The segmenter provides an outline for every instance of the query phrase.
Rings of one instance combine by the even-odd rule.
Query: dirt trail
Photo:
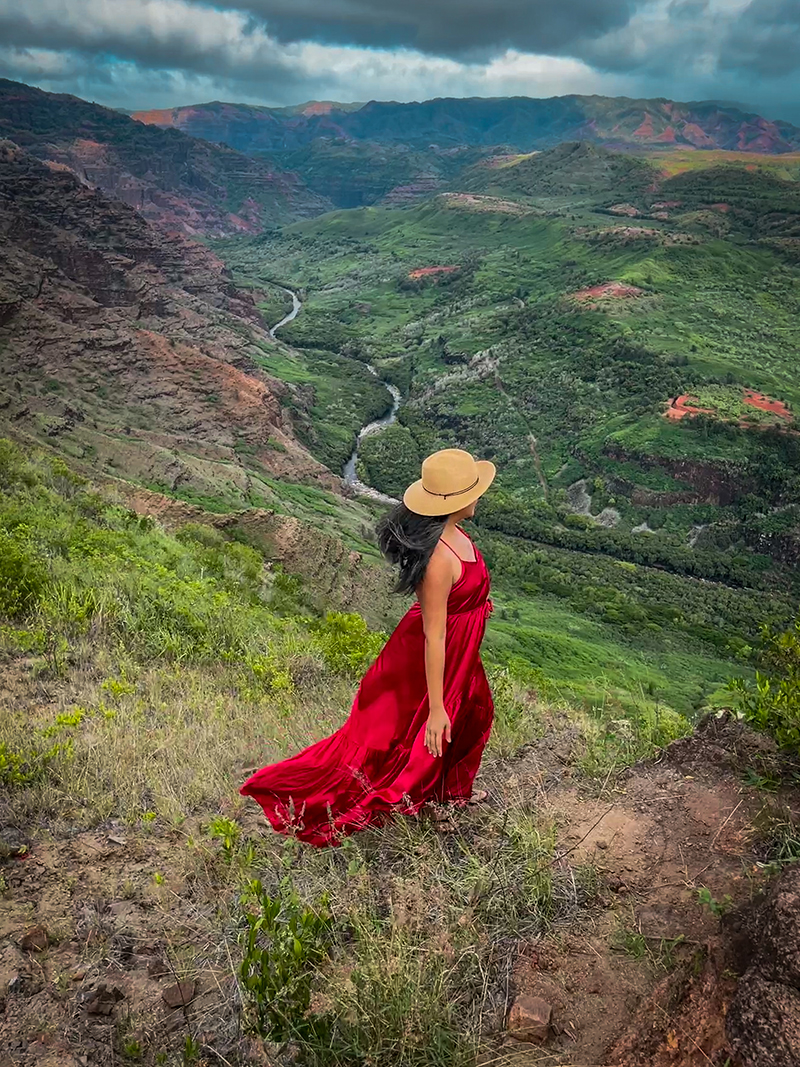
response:
[[[557,825],[562,868],[595,873],[599,885],[597,902],[572,925],[555,931],[549,940],[523,949],[515,970],[513,995],[539,996],[552,1006],[555,1038],[543,1049],[505,1038],[494,1063],[567,1067],[702,1067],[726,1063],[732,1055],[724,1025],[725,1013],[736,991],[736,975],[714,973],[722,942],[719,919],[699,895],[706,889],[712,901],[745,906],[765,876],[757,864],[762,854],[756,825],[771,799],[742,783],[745,768],[769,765],[774,751],[770,743],[728,720],[710,719],[693,738],[673,743],[658,761],[637,765],[616,786],[592,796],[572,771],[572,748],[568,735],[548,735],[504,774],[496,774],[490,788],[499,804],[520,792]],[[800,790],[788,797],[795,818],[800,817]],[[741,1064],[732,1057],[728,1067]]]

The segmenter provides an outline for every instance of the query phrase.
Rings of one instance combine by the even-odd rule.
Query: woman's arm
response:
[[[451,559],[443,553],[434,550],[418,592],[421,607],[425,640],[425,665],[429,702],[429,716],[426,731],[426,746],[432,755],[439,757],[443,751],[443,739],[450,741],[450,720],[444,707],[443,694],[447,616],[447,600],[454,581]]]

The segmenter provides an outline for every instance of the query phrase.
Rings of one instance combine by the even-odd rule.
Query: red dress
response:
[[[436,758],[427,751],[424,741],[429,710],[424,658],[424,635],[420,602],[412,604],[359,684],[347,721],[338,731],[285,761],[259,769],[240,787],[240,793],[256,799],[275,830],[318,846],[335,845],[352,832],[382,823],[391,813],[416,814],[428,800],[467,802],[493,722],[493,700],[479,652],[488,614],[492,611],[489,574],[481,553],[475,545],[475,561],[461,560],[462,572],[448,596],[443,700],[451,722],[451,743],[443,742],[443,757]]]

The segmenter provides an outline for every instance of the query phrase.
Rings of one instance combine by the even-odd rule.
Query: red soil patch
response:
[[[134,112],[131,117],[136,121],[142,122],[143,124],[154,125],[162,127],[170,127],[174,125],[174,113],[172,109],[155,109],[151,110]]]
[[[321,101],[323,102],[312,102],[305,107],[302,112],[305,115],[325,115],[330,114],[333,109],[333,104],[330,102]]]
[[[635,286],[629,285],[616,281],[611,281],[575,292],[571,296],[572,300],[584,301],[600,299],[627,299],[637,297],[644,291]]]
[[[743,399],[745,403],[761,410],[769,412],[790,421],[792,420],[792,415],[783,401],[778,401],[768,397],[751,389],[746,389],[744,398]]]
[[[702,128],[695,124],[691,123],[685,123],[681,131],[684,138],[696,147],[701,148],[714,148],[715,142]]]
[[[670,401],[664,416],[670,419],[677,420],[687,417],[694,417],[700,414],[717,414],[716,409],[700,407],[698,399],[690,394],[684,394]],[[783,401],[778,401],[749,388],[744,390],[743,403],[778,416],[788,421],[793,421],[793,416]],[[748,422],[742,420],[738,424],[744,428],[749,428]]]
[[[653,139],[660,143],[676,143],[676,133],[673,127],[670,125],[659,135]]]
[[[650,206],[655,209],[666,209],[681,207],[684,202],[675,200],[667,201],[655,202]]]
[[[459,265],[453,265],[449,266],[436,266],[420,268],[410,271],[408,275],[409,279],[418,279],[423,277],[445,273],[450,273],[459,269]]]
[[[724,203],[714,203],[709,205],[709,209],[719,211],[725,213],[730,211],[730,204]]]
[[[670,401],[670,405],[665,413],[667,417],[674,420],[678,420],[687,416],[694,417],[702,413],[715,414],[715,409],[705,408],[699,407],[699,402],[697,398],[688,394],[684,394]]]
[[[645,113],[642,123],[637,128],[632,135],[633,137],[650,138],[654,136],[652,117],[649,113]]]

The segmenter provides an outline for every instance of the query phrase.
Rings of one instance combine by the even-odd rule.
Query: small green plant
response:
[[[744,783],[749,786],[765,792],[775,792],[780,786],[780,780],[771,776],[768,774],[762,775],[753,768],[748,768],[743,776]]]
[[[198,1062],[202,1051],[200,1042],[190,1034],[186,1034],[182,1056],[183,1067],[191,1067]]]
[[[732,897],[726,894],[721,900],[717,900],[706,886],[698,887],[697,893],[699,903],[709,909],[716,917],[720,917],[727,913],[733,905]]]
[[[240,980],[252,1014],[252,1028],[261,1036],[279,1042],[311,1032],[314,1023],[308,1018],[312,986],[318,967],[328,953],[328,935],[332,923],[327,896],[323,896],[316,908],[305,906],[286,882],[277,896],[271,896],[258,879],[252,879],[242,899],[245,928],[241,936],[244,951],[240,971]]]
[[[10,619],[21,617],[31,611],[43,594],[48,579],[47,570],[32,548],[25,541],[32,532],[23,526],[18,526],[13,536],[0,529],[0,615]]]
[[[241,835],[241,829],[237,822],[225,816],[215,816],[208,825],[207,832],[212,839],[220,841],[222,852],[227,863],[231,863]]]
[[[122,1046],[123,1055],[134,1062],[138,1062],[142,1060],[144,1054],[141,1042],[135,1039],[125,1039]]]
[[[107,678],[101,685],[101,689],[110,693],[113,697],[118,698],[125,695],[134,693],[136,688],[134,684],[127,679],[124,669],[120,673],[120,678]]]
[[[634,959],[639,960],[645,958],[648,954],[648,948],[647,939],[639,931],[622,928],[616,932],[612,940],[612,947],[617,950],[625,953]]]
[[[8,788],[25,786],[40,780],[44,777],[51,762],[60,752],[69,750],[69,745],[57,744],[45,751],[34,747],[18,750],[12,749],[6,742],[0,742],[0,785]]]

